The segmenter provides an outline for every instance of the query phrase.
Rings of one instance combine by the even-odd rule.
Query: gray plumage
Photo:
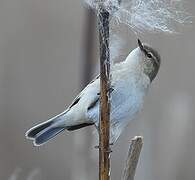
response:
[[[126,60],[116,64],[111,68],[112,79],[111,80],[112,91],[111,92],[111,108],[110,119],[111,123],[110,142],[114,144],[120,135],[129,122],[134,118],[141,108],[143,103],[144,96],[146,95],[148,88],[155,77],[159,69],[160,65],[160,57],[157,51],[147,45],[142,45],[142,43],[138,40],[139,47],[135,49],[127,56]],[[92,82],[88,84],[74,100],[68,108],[63,112],[55,117],[32,128],[26,132],[26,138],[33,140],[35,146],[41,145],[45,143],[49,140],[65,130],[71,131],[88,126],[94,125],[98,128],[99,118],[99,108],[100,80],[98,75]]]

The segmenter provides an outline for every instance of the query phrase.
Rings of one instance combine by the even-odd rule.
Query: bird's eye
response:
[[[151,53],[147,53],[147,57],[150,58],[152,58],[152,54]]]

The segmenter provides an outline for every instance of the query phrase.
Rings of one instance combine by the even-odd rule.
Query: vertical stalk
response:
[[[131,143],[129,149],[128,156],[126,162],[126,163],[123,174],[122,180],[134,180],[136,170],[140,154],[143,144],[143,137],[139,136],[135,136],[131,141]]]
[[[109,42],[109,13],[105,9],[100,6],[98,16],[99,37],[100,47],[100,107],[99,138],[99,180],[109,180],[110,178],[110,145],[109,147],[110,141],[109,143],[110,135],[110,94],[109,90],[110,88],[110,63]]]

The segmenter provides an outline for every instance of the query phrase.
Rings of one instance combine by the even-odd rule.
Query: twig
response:
[[[135,136],[131,141],[130,147],[129,149],[128,156],[126,161],[126,165],[125,166],[123,175],[122,180],[134,180],[135,173],[137,165],[139,158],[143,143],[143,137],[139,136]]]
[[[99,37],[100,47],[100,114],[99,141],[99,180],[109,180],[110,178],[110,149],[109,145],[110,129],[110,92],[109,94],[110,82],[109,78],[110,76],[110,68],[109,41],[109,12],[108,12],[100,6],[98,16]]]

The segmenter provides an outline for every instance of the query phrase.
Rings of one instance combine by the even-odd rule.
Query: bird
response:
[[[143,44],[138,38],[138,46],[133,50],[129,54],[124,61],[119,62],[113,65],[110,72],[111,76],[110,101],[111,108],[110,109],[110,143],[114,144],[131,120],[135,119],[135,118],[138,113],[142,108],[145,97],[151,84],[155,78],[159,70],[161,62],[161,58],[157,50],[146,44]],[[99,125],[99,118],[100,96],[100,75],[99,75],[89,83],[63,112],[56,116],[29,129],[25,134],[26,138],[33,141],[34,146],[39,146],[44,144],[65,130],[69,131],[73,131],[85,127],[94,125],[98,131]]]

